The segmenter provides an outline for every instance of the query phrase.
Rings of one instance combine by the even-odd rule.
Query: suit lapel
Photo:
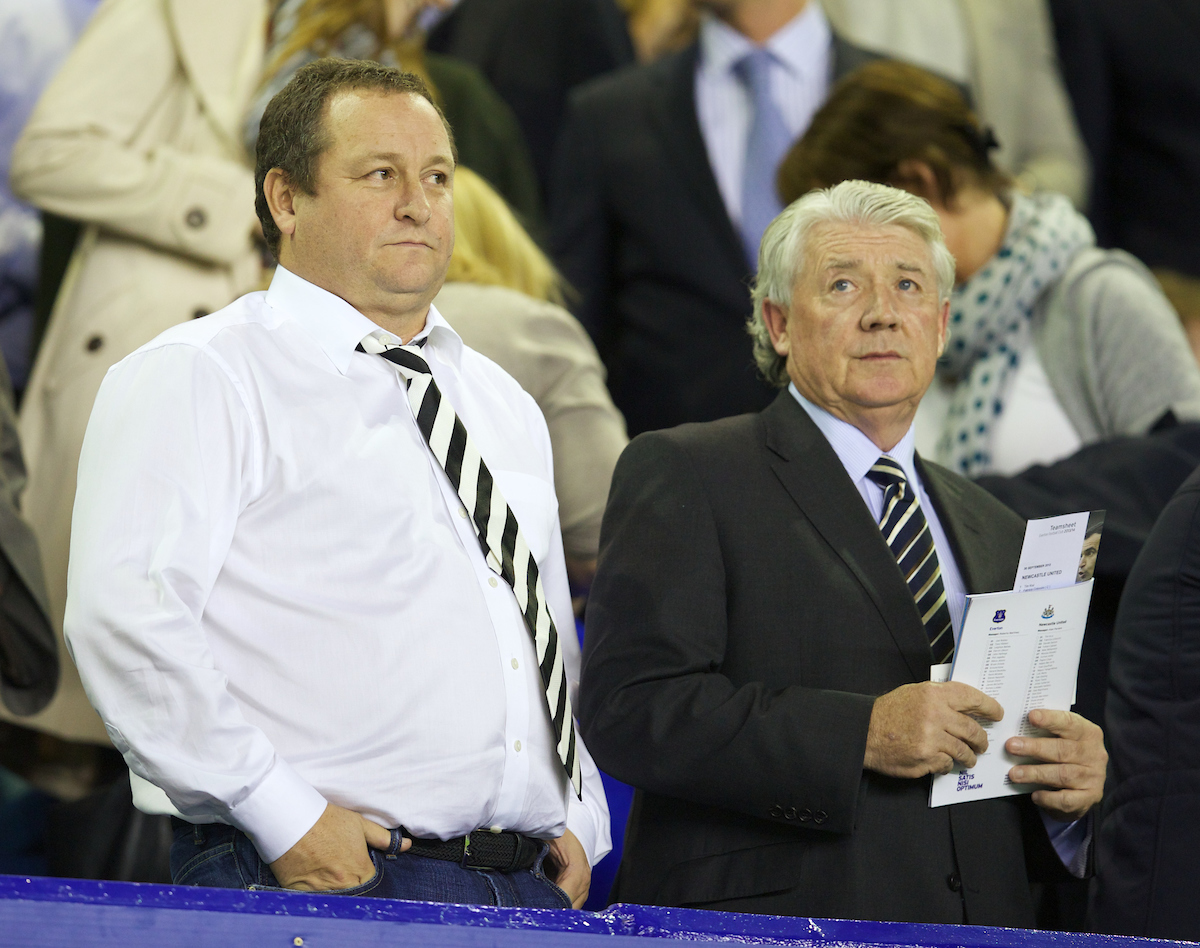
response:
[[[694,43],[686,49],[663,60],[661,64],[664,82],[663,94],[655,99],[652,106],[652,116],[661,138],[665,155],[716,231],[731,265],[741,280],[748,272],[740,240],[730,219],[712,169],[696,112],[694,88],[699,46]]]
[[[776,455],[770,465],[787,493],[867,592],[917,681],[928,680],[931,658],[928,640],[914,602],[893,557],[869,511],[833,449],[792,395],[785,389],[760,416],[765,429],[765,445]]]
[[[242,151],[240,129],[245,105],[259,78],[265,44],[266,0],[208,0],[204,4],[191,0],[167,0],[169,20],[184,69],[210,123],[216,132],[237,155]]]
[[[935,465],[925,463],[917,454],[916,465],[924,486],[950,543],[967,593],[990,592],[985,574],[995,559],[994,543],[989,543],[986,526],[979,518],[974,508],[963,496],[963,488],[967,483]]]

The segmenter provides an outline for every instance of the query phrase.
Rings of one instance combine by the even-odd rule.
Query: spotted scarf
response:
[[[1029,196],[1014,193],[1004,242],[994,257],[970,279],[956,287],[951,298],[951,340],[938,366],[939,377],[956,384],[937,449],[937,460],[966,477],[986,473],[992,465],[991,444],[996,424],[1004,409],[1008,385],[1032,339],[1032,316],[1039,297],[1059,280],[1078,251],[1094,244],[1094,233],[1085,218],[1061,195],[1045,193]]]

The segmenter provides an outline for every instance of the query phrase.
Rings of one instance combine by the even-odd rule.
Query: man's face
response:
[[[1090,579],[1094,576],[1100,538],[1100,534],[1091,534],[1086,537],[1082,551],[1081,558],[1077,572],[1076,582],[1083,582]]]
[[[443,282],[454,241],[452,188],[454,167],[448,135],[434,108],[422,96],[354,90],[335,95],[326,106],[325,131],[331,144],[319,159],[315,194],[295,193],[294,239],[284,238],[285,250],[281,263],[301,276],[338,295],[368,316],[406,312],[428,305]]]
[[[930,250],[922,237],[902,226],[879,227],[834,223],[816,226],[810,234],[805,265],[794,286],[789,311],[780,313],[771,327],[775,351],[787,358],[788,374],[806,399],[869,433],[880,418],[905,431],[934,375],[936,361],[944,347],[949,306],[938,302],[936,275]]]

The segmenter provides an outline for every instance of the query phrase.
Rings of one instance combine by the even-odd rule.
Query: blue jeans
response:
[[[369,850],[376,869],[373,879],[351,888],[324,891],[316,894],[372,897],[452,903],[545,908],[572,908],[570,897],[541,872],[549,845],[544,842],[533,868],[507,873],[494,870],[466,868],[453,862],[399,853],[401,834],[392,829],[389,851]],[[225,824],[191,825],[175,819],[175,836],[171,851],[171,877],[175,884],[269,891],[297,891],[281,889],[268,863],[262,861],[247,835]]]

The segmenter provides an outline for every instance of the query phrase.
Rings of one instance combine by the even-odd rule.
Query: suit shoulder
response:
[[[591,114],[626,108],[634,104],[658,100],[663,94],[664,85],[678,80],[681,74],[688,75],[695,62],[696,50],[694,45],[650,63],[642,64],[633,63],[599,76],[580,85],[570,95],[575,110]]]
[[[687,457],[699,471],[724,466],[734,459],[744,464],[752,447],[762,442],[762,424],[758,413],[751,413],[705,422],[687,423],[671,428],[645,432],[636,436],[625,450],[640,459],[672,455]]]

